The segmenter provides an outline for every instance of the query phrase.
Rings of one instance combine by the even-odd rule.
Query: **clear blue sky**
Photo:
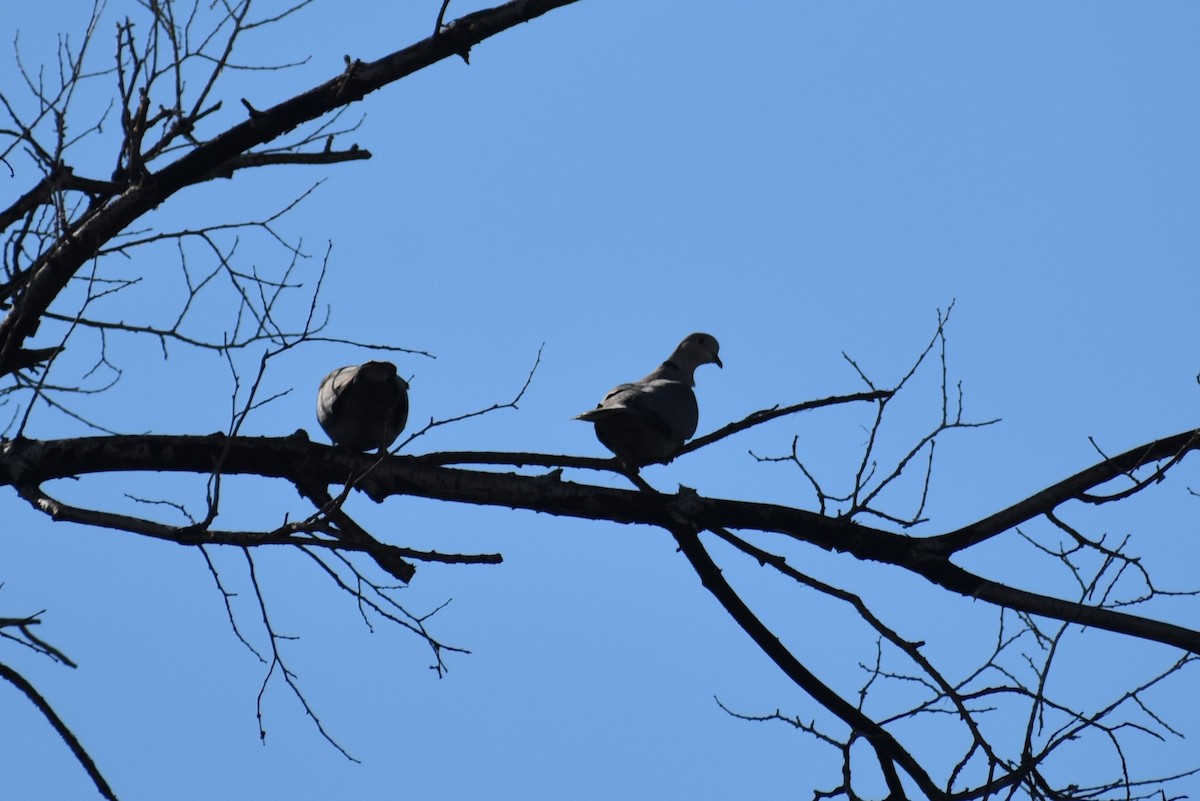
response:
[[[371,161],[243,175],[176,196],[149,221],[170,228],[267,216],[317,181],[324,183],[277,226],[314,256],[303,268],[310,279],[333,241],[325,298],[332,306],[331,335],[425,350],[438,357],[398,356],[418,423],[509,400],[544,343],[543,361],[521,406],[423,436],[412,451],[479,449],[603,455],[588,425],[570,420],[616,383],[647,373],[691,330],[718,336],[726,368],[698,371],[702,433],[761,408],[861,389],[843,350],[884,386],[905,372],[951,301],[950,370],[963,387],[968,418],[1003,422],[945,440],[920,535],[938,533],[987,514],[1094,461],[1090,436],[1109,453],[1198,425],[1200,356],[1200,8],[1191,3],[695,3],[585,0],[477,46],[469,64],[449,61],[371,96],[347,112]],[[41,634],[81,664],[74,672],[9,648],[0,657],[32,677],[80,735],[123,799],[282,798],[696,799],[804,797],[838,783],[835,754],[789,729],[731,720],[712,697],[744,712],[822,717],[719,610],[661,531],[403,499],[349,504],[379,537],[410,547],[505,553],[501,567],[422,567],[402,599],[416,613],[453,599],[430,623],[443,640],[471,649],[439,681],[420,642],[382,625],[368,633],[355,608],[296,553],[259,553],[258,570],[278,630],[298,636],[285,653],[323,724],[362,765],[330,749],[277,679],[267,689],[264,747],[253,715],[263,669],[232,635],[218,593],[198,552],[125,535],[52,524],[9,495],[0,545],[0,614],[46,611]],[[369,61],[428,34],[440,3],[317,3],[248,37],[240,61],[259,65],[310,60],[290,71],[230,74],[214,126],[241,121],[240,97],[263,109],[339,72],[344,54]],[[844,486],[870,416],[819,412],[778,422],[645,474],[658,488],[813,507],[802,476],[747,455],[786,453],[793,437],[832,489]],[[124,377],[88,411],[114,430],[205,433],[227,427],[231,378],[222,359],[115,338],[107,344]],[[729,573],[826,681],[853,694],[874,641],[819,599],[783,586],[743,559],[718,550]],[[989,609],[834,557],[796,549],[788,556],[821,578],[867,594],[902,632],[950,655],[995,621]],[[1127,509],[1077,519],[1118,538],[1128,533],[1164,588],[1195,586],[1199,477],[1194,468]],[[17,693],[0,687],[0,745],[6,798],[90,798],[89,784],[61,744]],[[330,368],[367,358],[351,346],[317,345],[277,360],[267,378],[268,391],[295,390],[248,420],[246,434],[318,433],[312,411],[316,383]],[[6,10],[0,41],[19,30],[26,65],[52,60],[55,27],[79,33],[88,3],[53,0]],[[1155,668],[1176,658],[1165,648],[1113,648],[1114,639],[1090,633],[1062,682],[1102,693],[1110,672]],[[224,526],[272,525],[305,508],[289,488],[231,482]],[[1035,589],[1070,588],[1015,537],[970,567]],[[128,294],[129,311],[178,301],[178,257],[168,247],[113,270],[168,275]],[[203,483],[139,476],[137,483],[95,480],[71,497],[100,503],[124,493],[203,502]],[[920,387],[893,420],[894,449],[924,432],[937,399]],[[243,265],[278,270],[287,253],[247,231],[238,252]],[[1197,737],[1196,683],[1188,675],[1168,720]],[[104,147],[77,149],[79,173],[104,177],[112,168],[112,124]],[[47,438],[86,433],[77,423],[41,409],[27,434]],[[249,602],[240,553],[217,552],[223,574]],[[1195,627],[1198,604],[1175,600],[1148,611]],[[115,18],[135,5],[113,0],[94,55],[107,63]],[[1195,741],[1167,744],[1148,772],[1196,755]],[[0,87],[20,97],[13,59],[3,52]],[[0,207],[29,188],[6,177]],[[263,645],[249,605],[240,622]]]

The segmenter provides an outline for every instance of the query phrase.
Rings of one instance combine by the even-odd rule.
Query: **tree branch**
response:
[[[7,665],[0,663],[0,678],[10,683],[26,696],[46,719],[63,740],[96,786],[97,790],[104,798],[116,801],[116,796],[100,772],[95,763],[71,730],[34,686],[21,675]]]
[[[1086,496],[1087,491],[1144,466],[1162,460],[1178,461],[1185,454],[1200,447],[1200,428],[1132,448],[1117,456],[1109,458],[1057,483],[990,516],[954,531],[925,540],[928,550],[946,556],[970,547],[1039,516],[1053,511],[1064,502],[1071,500],[1096,501]]]
[[[895,393],[889,390],[875,390],[875,391],[832,397],[804,402],[784,407],[775,407],[754,412],[741,420],[726,425],[708,434],[690,441],[679,450],[674,458],[698,449],[719,440],[761,424],[788,415],[832,405],[865,401],[877,401],[889,398]]]
[[[348,475],[362,476],[357,486],[377,502],[392,495],[411,495],[455,502],[518,508],[570,517],[649,525],[670,530],[678,521],[673,496],[566,482],[556,473],[540,476],[493,473],[442,467],[422,462],[421,457],[378,457],[312,443],[300,434],[285,438],[158,436],[99,437],[49,441],[18,440],[0,444],[0,484],[26,489],[55,478],[121,471],[176,471],[208,474],[220,458],[224,474],[250,474],[296,481],[298,472],[327,484],[343,483]],[[857,558],[897,565],[957,593],[1027,613],[1096,627],[1200,653],[1200,632],[1142,617],[1011,588],[955,566],[937,537],[920,539],[877,529],[842,518],[828,518],[809,511],[771,504],[698,497],[689,497],[690,519],[703,528],[743,529],[777,533],[834,552],[846,552]],[[1194,442],[1194,431],[1135,450],[1150,456],[1167,448],[1162,443]],[[216,542],[216,531],[194,531],[188,544]],[[260,543],[298,542],[276,531],[273,539],[256,533]],[[305,543],[330,546],[336,543],[309,538]],[[1114,469],[1101,464],[1096,469],[1106,474]],[[246,543],[236,538],[224,542]]]
[[[134,222],[185,187],[217,175],[254,148],[271,141],[306,122],[362,99],[368,94],[446,58],[464,54],[483,40],[577,0],[513,0],[496,7],[469,14],[447,25],[435,35],[371,63],[352,62],[343,74],[263,111],[250,115],[248,119],[192,150],[156,172],[128,176],[133,183],[120,196],[79,220],[59,239],[58,244],[37,258],[29,267],[27,283],[16,304],[0,324],[0,375],[11,373],[25,340],[36,331],[39,320],[77,271],[107,243]]]
[[[824,707],[869,741],[879,758],[885,773],[891,765],[900,765],[929,799],[941,799],[945,796],[915,759],[881,726],[818,679],[787,649],[773,632],[758,618],[725,580],[720,569],[702,545],[698,533],[676,523],[671,531],[682,552],[698,575],[703,586],[711,592],[734,620],[754,641],[757,646],[798,686]]]

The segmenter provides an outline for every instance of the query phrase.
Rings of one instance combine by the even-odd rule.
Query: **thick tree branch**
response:
[[[562,481],[558,473],[535,476],[453,469],[424,463],[421,457],[391,457],[374,464],[378,457],[315,444],[300,435],[284,438],[209,437],[170,436],[118,436],[49,441],[16,440],[0,445],[0,483],[28,490],[50,480],[93,473],[129,471],[177,471],[208,474],[220,459],[223,474],[250,474],[296,481],[298,473],[327,484],[343,483],[348,475],[364,476],[357,485],[375,501],[394,495],[410,495],[464,503],[510,507],[579,518],[650,525],[670,530],[678,521],[677,499],[683,498]],[[919,539],[877,529],[842,518],[828,518],[808,511],[771,504],[704,498],[692,494],[686,498],[689,519],[700,527],[773,532],[831,551],[848,553],[859,559],[889,563],[911,571],[946,589],[1023,612],[1110,630],[1200,653],[1200,631],[1111,610],[1015,589],[974,574],[951,563],[938,538]],[[1188,432],[1136,451],[1143,454],[1162,453],[1164,442],[1192,442],[1195,432]],[[192,530],[189,545],[223,541],[213,531]],[[1102,465],[1095,468],[1101,475],[1113,472]]]

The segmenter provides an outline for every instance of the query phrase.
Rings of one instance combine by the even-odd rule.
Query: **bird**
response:
[[[578,415],[574,418],[594,423],[597,438],[628,469],[635,470],[648,464],[669,462],[697,429],[699,413],[694,390],[694,371],[701,365],[711,363],[723,368],[718,352],[719,346],[714,336],[704,333],[693,333],[684,338],[667,359],[653,371],[638,381],[619,385],[611,390],[595,408]]]
[[[341,367],[330,372],[320,383],[317,400],[317,418],[322,428],[335,444],[358,451],[386,449],[396,440],[406,424],[409,410],[408,385],[398,374],[395,364],[384,361],[369,361],[362,364]]]

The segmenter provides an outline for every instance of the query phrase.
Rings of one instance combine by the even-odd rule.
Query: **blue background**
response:
[[[1094,441],[1109,454],[1197,426],[1200,169],[1200,10],[1193,3],[697,3],[585,0],[497,37],[365,99],[341,119],[373,159],[337,166],[258,169],[181,192],[143,222],[167,230],[267,218],[319,181],[319,187],[271,227],[307,254],[294,278],[312,285],[333,242],[322,292],[332,336],[428,351],[394,357],[413,389],[410,428],[512,399],[544,344],[541,363],[520,406],[434,430],[407,452],[468,449],[606,455],[588,426],[571,420],[614,384],[647,373],[691,330],[716,334],[726,367],[697,372],[702,434],[757,409],[863,389],[844,352],[882,387],[906,373],[949,304],[950,381],[962,383],[966,418],[1000,424],[950,433],[939,447],[922,534],[940,533],[991,513],[1098,460]],[[259,745],[254,703],[266,670],[236,639],[200,553],[126,534],[53,523],[10,494],[5,503],[0,606],[8,616],[46,610],[39,633],[80,663],[74,672],[9,646],[1,658],[32,678],[80,736],[121,798],[783,798],[838,784],[837,754],[789,727],[734,720],[713,699],[749,715],[781,711],[841,731],[779,673],[719,609],[662,531],[404,498],[350,498],[348,509],[383,540],[421,549],[503,552],[503,566],[423,566],[400,600],[416,615],[451,602],[428,622],[442,640],[468,649],[439,680],[419,640],[378,622],[373,632],[305,556],[283,549],[257,552],[258,575],[287,660],[325,728],[361,765],[330,748],[276,675],[265,692],[266,745]],[[246,35],[233,61],[293,69],[227,73],[206,136],[243,120],[242,97],[261,110],[340,73],[343,55],[370,61],[429,34],[439,3],[319,3]],[[798,450],[832,493],[847,490],[873,417],[864,406],[789,417],[644,473],[657,488],[815,508],[812,490],[796,469],[751,458]],[[114,333],[103,345],[121,380],[103,394],[71,401],[95,423],[119,432],[204,433],[228,428],[234,381],[222,356]],[[792,564],[864,596],[887,621],[961,676],[988,656],[996,633],[996,610],[874,565],[791,546]],[[875,653],[874,638],[845,610],[715,545],[727,575],[815,672],[853,698]],[[1130,544],[1163,589],[1194,588],[1200,479],[1188,464],[1168,482],[1117,508],[1063,510],[1073,524]],[[0,744],[6,798],[91,798],[90,783],[54,734],[16,691],[0,688]],[[1175,661],[1177,652],[1096,632],[1071,633],[1050,688],[1090,709]],[[271,361],[261,394],[288,393],[248,417],[244,434],[318,433],[312,410],[317,380],[335,366],[369,359],[370,351],[332,342],[299,348]],[[165,243],[101,262],[101,274],[145,279],[92,307],[97,316],[169,326],[183,298],[178,250]],[[122,497],[171,498],[203,516],[204,477],[98,477],[49,489],[71,500],[183,521]],[[88,4],[53,0],[7,9],[0,30],[52,82],[56,31],[80,41]],[[1073,579],[1013,532],[963,559],[963,566],[1022,587],[1074,599]],[[272,527],[306,512],[294,491],[273,481],[227,480],[219,527]],[[940,403],[936,368],[893,405],[879,457],[895,459],[936,422]],[[261,229],[224,233],[241,269],[280,275],[291,254]],[[1195,741],[1133,737],[1134,766],[1153,776],[1195,766]],[[248,639],[265,647],[241,553],[213,551]],[[103,129],[67,152],[79,175],[108,176],[121,132],[111,112]],[[1196,677],[1187,670],[1153,699],[1172,727],[1196,735]],[[82,331],[54,369],[63,384],[86,373],[100,354],[100,338]],[[76,134],[100,117],[112,95],[112,75],[95,77],[77,99]],[[42,404],[25,433],[47,439],[95,432]],[[111,64],[115,20],[139,9],[113,0],[92,43],[97,70]],[[1197,602],[1177,597],[1134,611],[1195,627]],[[946,735],[931,726],[902,728],[906,744],[938,763]],[[217,337],[234,315],[214,294],[190,326]],[[1065,753],[1061,766],[1092,775],[1115,758],[1105,749]],[[32,109],[11,55],[0,59],[2,92]],[[890,512],[912,514],[921,486],[913,479],[884,496]],[[18,154],[2,197],[17,198],[35,180]],[[236,354],[243,396],[263,348]],[[298,326],[309,305],[299,290],[277,311]],[[908,696],[881,690],[867,710],[884,715]],[[190,242],[189,267],[211,271],[212,254]],[[604,475],[568,471],[569,480],[622,484]],[[1035,523],[1026,533],[1049,545],[1056,535]]]

